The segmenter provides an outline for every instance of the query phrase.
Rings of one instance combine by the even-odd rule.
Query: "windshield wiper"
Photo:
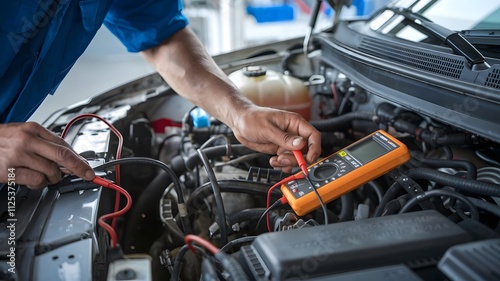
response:
[[[490,65],[486,61],[484,56],[466,39],[458,32],[450,30],[425,18],[406,9],[388,8],[393,12],[404,17],[428,32],[439,38],[441,40],[451,48],[455,54],[465,57],[470,66],[473,71],[482,71],[490,68]]]
[[[459,32],[467,39],[467,40],[473,44],[491,45],[496,46],[500,46],[500,30],[488,29],[482,29],[480,30],[463,30]]]

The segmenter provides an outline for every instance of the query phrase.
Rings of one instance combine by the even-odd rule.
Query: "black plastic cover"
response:
[[[492,240],[487,240],[455,246],[449,249],[439,263],[438,268],[447,276],[452,280],[472,280],[479,281],[500,280],[500,239],[490,239]]]
[[[375,281],[420,281],[424,280],[421,278],[408,267],[400,264],[401,265],[395,265],[373,268],[350,272],[331,275],[310,279],[307,281],[360,281],[364,280]]]
[[[280,232],[264,234],[257,237],[251,245],[242,247],[241,256],[242,261],[249,272],[257,280],[302,280],[333,273],[338,273],[372,267],[406,263],[418,264],[423,260],[438,260],[451,246],[470,241],[470,236],[462,229],[435,210],[417,212],[359,220]]]

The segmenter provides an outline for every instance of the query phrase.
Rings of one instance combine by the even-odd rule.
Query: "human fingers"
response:
[[[37,189],[42,188],[50,184],[47,179],[45,175],[43,173],[27,168],[15,168],[14,173],[13,173],[15,176],[14,180],[16,184],[21,185],[25,185],[30,188],[33,189]]]
[[[293,115],[290,121],[291,125],[290,126],[292,131],[297,133],[302,138],[298,147],[301,147],[301,149],[293,148],[289,146],[283,146],[283,148],[288,149],[287,153],[290,153],[290,150],[300,150],[306,154],[306,159],[307,163],[311,163],[315,162],[321,153],[321,136],[320,132],[315,129],[312,125],[300,116]],[[296,163],[295,158],[293,163]],[[299,140],[294,140],[297,142]],[[290,156],[286,158],[290,158]]]
[[[295,167],[297,167],[297,163],[292,154],[282,154],[271,157],[269,161],[269,164],[276,169],[279,169],[286,173],[290,173],[293,169]]]
[[[34,153],[32,153],[28,157],[24,152],[20,152],[20,157],[21,155],[22,160],[18,162],[18,168],[24,168],[40,173],[45,176],[45,181],[49,184],[53,184],[57,183],[61,180],[62,176],[61,172],[58,165],[54,162],[49,160]]]
[[[306,159],[308,163],[315,162],[321,153],[321,134],[313,126],[299,115],[291,112],[277,112],[273,122],[280,131],[274,134],[277,137],[272,140],[279,146],[277,154],[281,154],[279,150],[284,151],[301,150],[305,153],[307,153]]]
[[[65,167],[76,175],[90,181],[96,175],[88,164],[62,139],[40,125],[32,122],[26,123],[14,123],[1,125],[0,129],[2,133],[0,140],[0,149],[4,152],[2,156],[4,164],[8,164],[9,167],[18,167],[33,168],[37,171],[45,174],[49,182],[53,183],[60,174],[58,167],[61,166]],[[47,168],[40,168],[41,161],[36,156],[50,161],[43,164]]]
[[[91,180],[96,176],[93,170],[83,158],[75,152],[69,144],[63,139],[43,127],[39,126],[37,132],[39,137],[47,141],[45,143],[48,150],[39,150],[41,155],[55,162],[70,172],[86,180]]]
[[[11,178],[6,175],[11,174],[14,176],[17,183],[28,183],[35,187],[40,184],[55,183],[60,180],[61,174],[58,170],[57,164],[36,154],[34,151],[30,150],[30,145],[38,141],[32,130],[32,125],[27,126],[13,123],[0,125],[0,181],[5,182]],[[25,170],[32,170],[34,173],[21,172]],[[26,178],[31,176],[34,178]]]
[[[319,132],[320,131],[315,131],[310,135],[308,139],[306,151],[307,151],[306,156],[306,162],[310,164],[316,162],[321,154],[321,136]]]
[[[37,154],[54,162],[68,170],[77,176],[82,178],[86,180],[92,180],[95,176],[95,174],[91,167],[75,152],[71,149],[65,146],[56,144],[46,141],[38,142],[33,144],[33,149]]]
[[[284,111],[261,107],[249,108],[241,114],[238,122],[233,130],[240,141],[252,142],[258,144],[257,149],[262,152],[275,154],[281,146],[289,150],[300,149],[304,146],[303,136],[297,135],[297,129],[295,125],[296,119],[301,118],[299,115]]]

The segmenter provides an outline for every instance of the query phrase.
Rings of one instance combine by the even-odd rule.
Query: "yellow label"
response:
[[[348,154],[344,151],[341,151],[337,154],[341,157],[344,157]]]

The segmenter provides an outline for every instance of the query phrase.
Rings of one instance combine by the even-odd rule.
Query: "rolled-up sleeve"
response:
[[[118,0],[113,2],[105,19],[104,24],[126,47],[129,52],[139,52],[155,46],[171,36],[178,31],[187,26],[188,22],[187,18],[182,13],[182,0]]]

